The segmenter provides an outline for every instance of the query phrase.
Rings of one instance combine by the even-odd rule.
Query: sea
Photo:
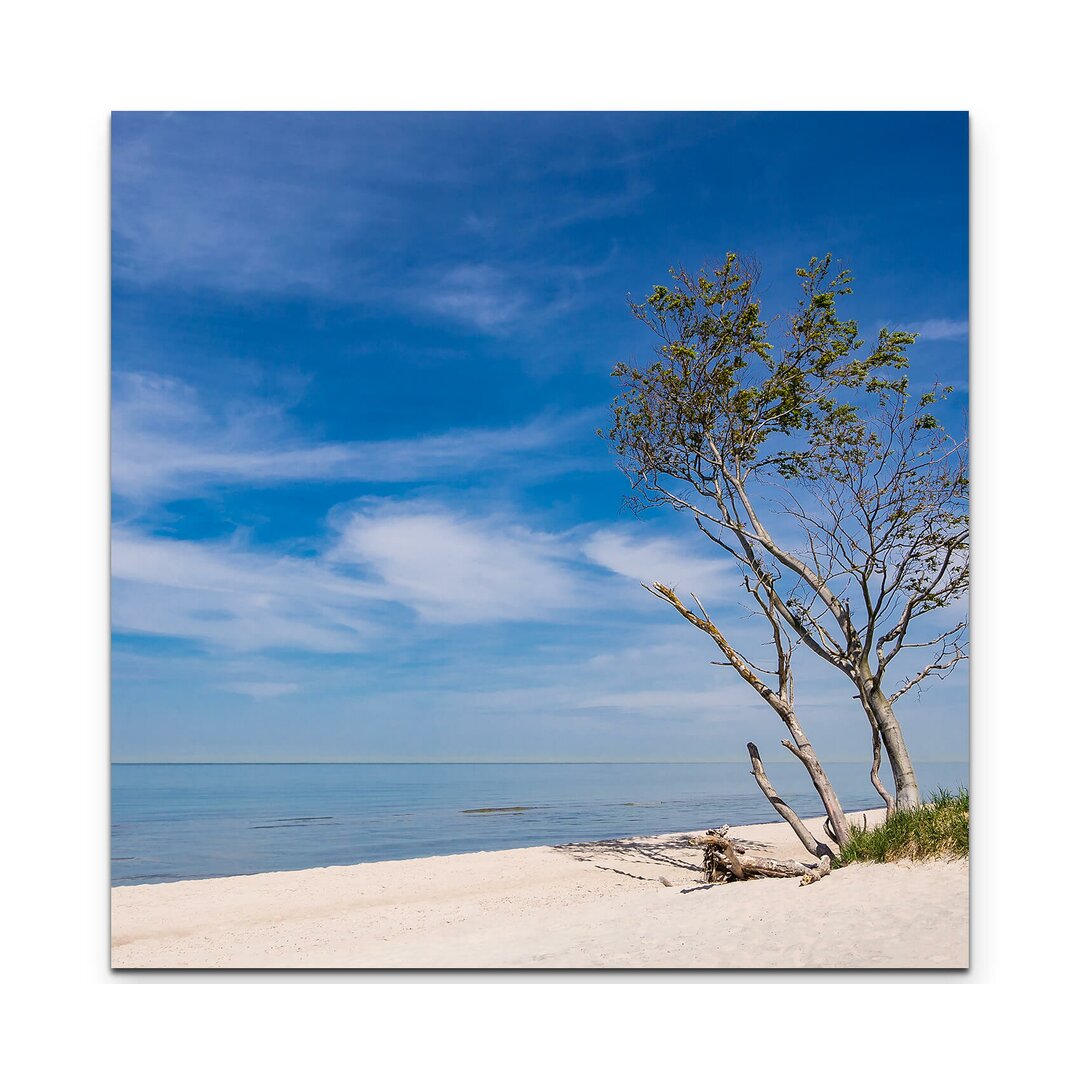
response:
[[[118,764],[112,766],[112,881],[121,886],[579,842],[781,820],[759,790],[746,763],[570,763],[231,764]],[[808,818],[823,812],[802,765],[788,762],[766,765],[774,786],[795,810]],[[848,814],[882,805],[870,784],[866,764],[828,764],[827,769]],[[923,797],[939,789],[955,791],[969,782],[967,762],[917,764]]]

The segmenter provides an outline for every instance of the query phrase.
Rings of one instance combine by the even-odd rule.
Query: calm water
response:
[[[264,872],[611,838],[779,820],[758,789],[746,764],[254,764],[246,765],[115,765],[112,771],[113,884],[122,885]],[[811,817],[823,812],[801,766],[795,762],[768,766],[774,785],[797,811]],[[879,806],[863,765],[833,765],[828,770],[847,812]],[[923,793],[968,783],[967,763],[937,763],[918,766]],[[498,813],[463,813],[468,809],[519,807]]]

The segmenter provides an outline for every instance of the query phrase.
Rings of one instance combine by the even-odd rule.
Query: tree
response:
[[[796,271],[803,294],[777,348],[761,315],[756,266],[730,254],[722,264],[697,275],[672,270],[673,286],[659,285],[631,311],[659,337],[655,362],[644,368],[619,363],[612,372],[621,385],[607,433],[642,504],[663,504],[692,514],[702,534],[740,565],[748,581],[800,643],[849,678],[871,727],[875,756],[873,779],[890,809],[893,802],[876,777],[879,745],[883,743],[892,771],[898,807],[912,807],[920,801],[915,771],[893,706],[899,697],[932,675],[943,677],[966,656],[966,615],[916,641],[916,627],[955,609],[967,592],[967,479],[965,445],[948,438],[932,412],[949,388],[914,397],[904,373],[915,334],[882,329],[872,347],[865,348],[855,320],[840,318],[839,300],[852,292],[850,272],[834,271],[830,255]],[[897,661],[931,650],[931,657],[896,686],[886,678]]]
[[[797,716],[794,703],[794,683],[792,663],[793,642],[780,616],[761,588],[748,577],[744,577],[745,588],[753,597],[770,627],[776,667],[769,669],[755,663],[733,646],[726,635],[718,628],[695,596],[691,595],[700,610],[700,616],[685,605],[672,587],[654,581],[646,590],[669,603],[681,616],[713,639],[726,659],[715,662],[732,668],[774,711],[788,729],[793,741],[783,740],[782,744],[804,765],[826,811],[826,828],[830,837],[840,846],[848,841],[850,832],[839,798]],[[808,851],[815,856],[835,855],[829,847],[814,838],[805,825],[775,791],[768,779],[756,747],[750,742],[748,746],[755,777],[762,791],[780,814],[790,825]],[[768,680],[775,676],[775,688]]]

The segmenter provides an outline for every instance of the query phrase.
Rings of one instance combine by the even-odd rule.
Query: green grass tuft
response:
[[[963,858],[969,855],[969,798],[967,790],[961,787],[956,795],[944,790],[937,791],[929,801],[913,810],[896,812],[881,825],[868,829],[857,826],[852,827],[850,841],[842,847],[840,854],[843,865],[853,862],[888,862],[904,859],[922,860],[940,858]]]

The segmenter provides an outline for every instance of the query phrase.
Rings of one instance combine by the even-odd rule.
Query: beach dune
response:
[[[968,965],[968,861],[852,865],[807,888],[791,878],[705,886],[698,852],[684,834],[551,846],[162,884],[117,887],[112,890],[112,964],[117,968],[962,968]],[[734,827],[731,835],[754,852],[811,861],[785,824]]]

